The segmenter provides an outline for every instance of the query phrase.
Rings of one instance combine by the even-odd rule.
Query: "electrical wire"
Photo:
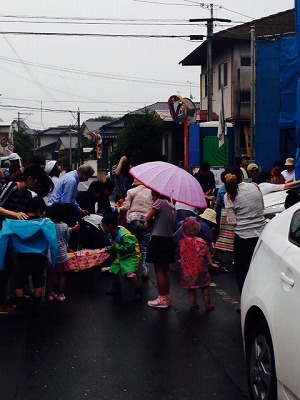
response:
[[[21,18],[31,19],[35,19],[58,20],[81,21],[106,21],[119,22],[117,21],[126,22],[165,22],[163,21],[172,22],[182,22],[186,20],[178,19],[168,19],[162,18],[156,19],[148,18],[144,19],[136,18],[107,18],[85,17],[66,17],[44,16],[21,15],[10,15],[0,14],[0,17],[7,18],[16,18],[23,19]]]
[[[118,22],[118,26],[122,25],[125,26],[186,26],[190,25],[187,19],[185,22],[176,22],[178,21],[170,22]],[[55,24],[62,24],[67,25],[65,24],[80,25],[106,25],[111,26],[111,25],[115,26],[117,24],[113,21],[107,22],[93,22],[73,21],[75,22],[67,21],[56,21]],[[22,20],[18,21],[12,20],[0,20],[1,23],[16,23],[21,24],[19,23],[40,24],[50,24],[54,25],[52,21],[26,21]]]
[[[33,111],[40,111],[40,107],[21,106],[17,105],[5,105],[0,103],[0,109],[15,109]],[[106,110],[108,109],[102,110],[80,110],[80,113],[85,114],[93,114],[102,113],[106,112],[113,113],[123,114],[125,109],[125,108],[122,110]],[[78,109],[75,110],[61,109],[43,108],[43,112],[64,113],[77,113]],[[127,108],[125,112],[129,110]],[[142,105],[145,106],[145,104]]]
[[[166,5],[171,6],[169,5],[176,6],[190,6],[192,7],[196,5],[194,4],[190,4],[174,3],[169,3],[153,1],[143,0],[133,0],[131,1],[140,2],[152,4],[157,4]]]
[[[0,34],[3,35],[23,35],[46,36],[64,36],[69,37],[73,36],[88,37],[100,37],[123,38],[177,38],[189,38],[189,35],[155,35],[125,34],[110,34],[88,33],[78,33],[56,32],[35,32],[13,31],[1,31]]]
[[[162,81],[163,80],[152,79],[146,78],[132,77],[121,75],[117,75],[101,73],[75,69],[69,68],[59,67],[51,65],[37,63],[23,60],[23,62],[31,66],[40,67],[38,68],[48,69],[83,75],[108,79],[113,79],[127,81],[132,82],[145,83],[170,86],[171,85],[186,86],[186,82]],[[2,60],[14,63],[20,63],[16,60],[11,58],[5,57],[0,56],[0,60]]]

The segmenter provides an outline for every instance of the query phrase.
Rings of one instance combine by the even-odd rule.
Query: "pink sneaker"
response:
[[[60,292],[61,293],[57,293],[57,297],[56,298],[57,302],[64,302],[66,299],[64,293]]]
[[[55,294],[53,291],[51,292],[47,295],[47,300],[50,302],[52,302],[56,300],[57,298],[56,292]]]
[[[170,296],[157,296],[159,297],[155,300],[149,301],[147,302],[148,306],[152,307],[161,308],[167,308],[171,306],[171,301],[169,297]]]

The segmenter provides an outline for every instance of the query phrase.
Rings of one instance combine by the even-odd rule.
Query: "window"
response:
[[[240,90],[240,103],[250,103],[251,99],[251,91],[248,89],[243,89],[245,90]]]
[[[220,90],[221,86],[226,87],[228,83],[228,65],[227,61],[219,65],[218,72],[219,84],[219,88]]]
[[[300,244],[300,210],[297,210],[293,216],[291,223],[290,229],[290,233],[289,238],[291,242],[299,246]]]
[[[241,57],[240,63],[241,67],[250,67],[251,65],[251,57]]]

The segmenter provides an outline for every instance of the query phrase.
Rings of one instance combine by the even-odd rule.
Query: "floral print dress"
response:
[[[210,285],[210,276],[206,266],[205,258],[208,252],[208,248],[205,241],[199,237],[193,236],[195,237],[185,237],[181,240],[179,244],[181,263],[181,284],[183,288],[188,289],[190,288],[193,289],[204,287]]]

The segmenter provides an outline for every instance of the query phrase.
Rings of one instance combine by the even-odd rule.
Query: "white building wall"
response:
[[[250,88],[250,81],[251,67],[241,67],[240,65],[241,57],[250,57],[250,47],[248,43],[244,42],[238,43],[237,41],[233,48],[228,48],[214,56],[212,64],[213,68],[213,93],[212,106],[213,112],[219,114],[220,108],[219,79],[219,65],[227,61],[227,86],[224,87],[224,105],[226,118],[236,118],[238,111],[237,107],[238,105],[238,92],[239,88],[245,89]],[[206,66],[203,66],[200,81],[201,109],[207,109],[207,98],[205,95],[205,82]],[[240,69],[240,80],[238,80],[238,69]],[[243,115],[244,119],[250,116]]]

